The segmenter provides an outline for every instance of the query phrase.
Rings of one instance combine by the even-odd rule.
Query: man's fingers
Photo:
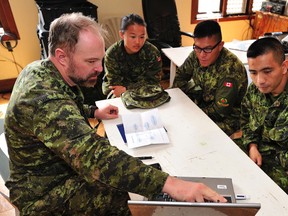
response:
[[[226,203],[227,201],[223,196],[216,194],[213,196],[206,197],[204,198],[210,201],[215,202]]]

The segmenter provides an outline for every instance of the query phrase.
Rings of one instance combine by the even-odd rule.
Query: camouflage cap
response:
[[[145,109],[154,108],[159,106],[169,101],[170,97],[168,93],[159,85],[151,84],[147,84],[145,85],[137,86],[137,85],[132,88],[129,89],[121,95],[122,102],[124,103],[125,107],[129,109],[136,108],[141,108]]]

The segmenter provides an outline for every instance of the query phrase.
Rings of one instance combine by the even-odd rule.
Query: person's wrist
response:
[[[174,186],[174,178],[172,176],[168,176],[166,180],[162,189],[162,192],[170,194],[168,193],[171,193],[171,188],[175,187]]]
[[[249,146],[249,152],[255,152],[256,149],[258,152],[258,145],[254,143],[250,143]]]

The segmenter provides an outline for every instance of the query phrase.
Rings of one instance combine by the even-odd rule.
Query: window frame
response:
[[[0,0],[0,20],[2,27],[5,30],[3,31],[9,34],[3,34],[6,36],[1,38],[1,40],[5,41],[10,40],[20,39],[19,33],[14,19],[10,5],[9,0]],[[11,34],[13,35],[10,35]],[[14,36],[16,37],[13,37]]]
[[[221,0],[220,4],[222,6],[220,10],[221,12],[221,17],[214,17],[219,21],[226,21],[241,20],[245,20],[253,18],[255,15],[253,11],[252,13],[253,1],[254,0],[247,0],[247,9],[248,13],[247,14],[239,15],[231,15],[227,16],[226,12],[227,2],[229,0]],[[199,0],[192,0],[191,9],[191,24],[196,24],[206,19],[197,19],[198,9],[198,4]]]

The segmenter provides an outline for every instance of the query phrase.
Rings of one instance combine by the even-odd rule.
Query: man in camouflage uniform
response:
[[[222,34],[219,24],[216,21],[209,20],[198,23],[194,31],[194,49],[182,65],[177,69],[173,87],[178,87],[190,97],[228,136],[240,129],[240,107],[241,101],[246,91],[248,82],[246,71],[244,66],[240,60],[235,55],[225,48],[223,47]]]
[[[92,117],[106,119],[118,117],[118,108],[111,105],[100,109],[83,105],[84,99],[79,86],[94,86],[97,80],[97,76],[102,70],[102,62],[105,52],[105,48],[102,29],[91,17],[86,17],[79,13],[65,14],[52,22],[49,32],[49,58],[31,63],[23,70],[17,79],[10,99],[5,118],[5,135],[9,151],[11,176],[5,184],[10,190],[10,199],[19,209],[22,215],[98,215],[130,215],[127,203],[129,191],[149,197],[161,191],[166,192],[177,200],[198,201],[208,200],[225,202],[224,198],[202,184],[183,181],[145,164],[110,145],[109,140],[96,134],[95,129],[91,128],[87,118]]]
[[[160,81],[160,74],[162,67],[161,55],[157,48],[146,40],[146,24],[140,16],[135,14],[130,14],[123,17],[121,23],[120,31],[119,33],[122,39],[114,44],[107,50],[104,62],[105,68],[105,74],[102,86],[103,93],[110,96],[119,97],[124,92],[133,84],[136,82],[159,85]]]
[[[249,87],[247,93],[242,102],[241,120],[243,121],[241,124],[243,132],[243,146],[248,150],[250,158],[258,165],[288,194],[288,87],[287,78],[288,60],[285,60],[284,50],[280,42],[274,38],[263,38],[254,42],[249,48],[247,54],[250,74],[253,82]]]

